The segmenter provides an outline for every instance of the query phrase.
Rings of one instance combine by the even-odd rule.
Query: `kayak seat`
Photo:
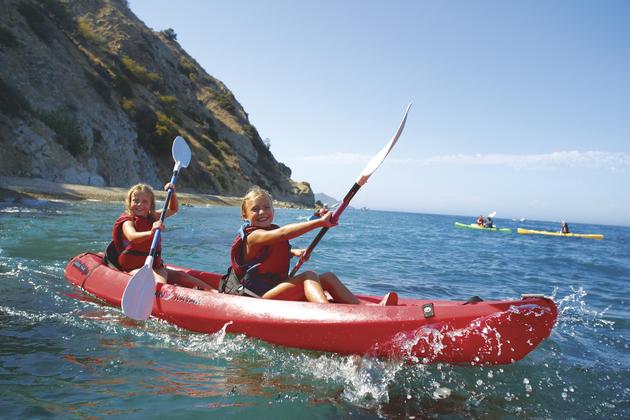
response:
[[[116,249],[113,241],[111,241],[107,247],[105,253],[103,257],[103,263],[110,267],[115,269],[121,271],[121,268],[118,263],[118,258],[119,254]]]
[[[484,301],[480,297],[475,295],[468,299],[463,305],[471,304],[471,303],[473,304]]]

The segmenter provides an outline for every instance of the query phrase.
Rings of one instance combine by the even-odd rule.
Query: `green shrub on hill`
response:
[[[85,17],[79,17],[77,24],[77,31],[84,39],[89,41],[95,44],[101,44],[105,43],[105,40],[94,32],[94,29],[90,21]]]
[[[77,29],[77,23],[68,9],[68,5],[67,1],[55,0],[39,0],[35,3],[23,2],[18,5],[18,11],[25,19],[31,30],[45,43],[49,45],[53,38],[54,32],[49,22],[51,22],[61,29],[69,33],[74,33]]]
[[[213,140],[204,135],[200,137],[200,144],[214,157],[218,159],[222,156],[221,150],[218,148]]]
[[[156,145],[158,149],[170,150],[172,140],[178,135],[177,125],[172,118],[165,114],[161,112],[156,112],[157,117],[157,121],[155,125],[155,129]]]
[[[51,112],[38,112],[36,116],[57,134],[57,141],[75,157],[87,151],[87,144],[80,131],[80,128],[77,120],[70,116],[66,115],[60,111],[55,111]]]
[[[172,41],[176,41],[177,39],[177,35],[175,31],[171,28],[168,28],[160,32],[169,40]]]
[[[133,100],[125,97],[123,97],[120,103],[123,109],[127,115],[135,121],[136,117],[136,108],[135,104]]]
[[[113,83],[114,89],[118,92],[124,97],[134,97],[133,90],[131,83],[128,78],[123,75],[116,74],[114,77]]]
[[[158,100],[161,104],[166,114],[172,117],[177,114],[177,100],[175,96],[169,95],[162,95],[158,96]]]
[[[228,188],[229,184],[227,180],[223,174],[223,168],[219,161],[215,159],[211,158],[209,162],[205,165],[212,178],[217,182],[218,182],[222,189],[224,190]]]
[[[146,86],[152,88],[156,88],[161,80],[160,76],[156,73],[148,71],[147,69],[128,56],[125,55],[121,60],[123,67],[132,78]]]
[[[46,44],[50,44],[52,37],[52,31],[49,25],[47,24],[46,19],[38,7],[30,3],[23,2],[18,5],[18,11],[24,18],[30,29]]]
[[[0,78],[0,112],[1,112],[7,115],[18,115],[23,112],[27,112],[31,110],[30,106],[26,99],[16,87]]]
[[[15,35],[9,30],[3,27],[0,27],[0,47],[2,46],[10,48],[15,48],[19,46],[20,44],[17,39]]]
[[[135,110],[134,113],[134,120],[136,123],[138,129],[146,132],[150,134],[153,132],[157,119],[155,112],[148,107],[144,105],[136,106],[134,105]]]
[[[225,154],[228,155],[233,153],[232,148],[226,140],[222,139],[217,139],[216,144],[221,151]]]
[[[161,112],[155,112],[148,107],[143,105],[137,107],[133,101],[129,100],[123,100],[122,106],[131,118],[135,121],[139,143],[148,150],[153,152],[158,155],[162,155],[169,152],[171,147],[172,141],[179,133],[179,128],[172,118]]]
[[[178,69],[182,74],[186,75],[189,79],[194,81],[197,75],[197,70],[195,66],[191,61],[184,57],[183,57],[179,60],[178,65]]]
[[[111,100],[110,91],[110,87],[108,83],[107,83],[98,75],[89,71],[85,71],[86,76],[96,91],[108,104]]]
[[[215,100],[218,105],[225,110],[230,112],[235,110],[234,101],[235,99],[233,95],[228,91],[216,95]]]
[[[70,12],[68,8],[68,0],[38,0],[43,9],[52,19],[56,23],[58,27],[71,33],[77,31],[77,23],[74,17]]]

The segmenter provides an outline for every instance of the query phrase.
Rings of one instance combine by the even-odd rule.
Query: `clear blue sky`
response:
[[[370,159],[391,138],[409,101],[414,104],[401,140],[384,163],[352,201],[355,207],[474,216],[496,210],[499,217],[630,225],[630,1],[358,1],[203,1],[129,0],[130,7],[138,17],[155,30],[174,28],[180,44],[213,76],[223,81],[243,106],[262,138],[270,138],[273,155],[293,169],[292,179],[310,182],[314,191],[342,198]]]

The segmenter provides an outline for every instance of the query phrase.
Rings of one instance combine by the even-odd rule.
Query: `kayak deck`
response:
[[[489,228],[475,224],[466,224],[458,222],[455,222],[455,227],[459,228],[470,229],[483,230],[501,232],[506,233],[510,233],[512,230],[509,228],[499,228],[495,227]]]
[[[517,228],[517,234],[532,234],[552,236],[572,237],[576,237],[593,239],[602,240],[605,236],[602,234],[592,234],[570,233],[566,233],[550,231],[534,230],[529,229]]]

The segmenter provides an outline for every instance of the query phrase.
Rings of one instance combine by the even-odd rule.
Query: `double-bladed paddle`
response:
[[[354,184],[344,198],[333,214],[331,221],[336,224],[341,215],[360,188],[367,182],[369,178],[383,162],[391,150],[398,140],[403,131],[411,104],[409,103],[399,127],[392,139],[381,149],[379,153],[370,160]],[[291,271],[289,276],[293,277],[303,263],[309,258],[311,253],[315,247],[330,228],[324,227],[320,231],[316,237],[312,242]]]
[[[157,229],[154,234],[149,255],[146,260],[144,266],[132,276],[123,294],[121,304],[123,312],[127,316],[136,320],[144,320],[148,318],[151,312],[155,295],[155,290],[156,284],[152,267],[161,234],[160,229]],[[172,177],[170,182],[174,185],[177,177],[181,168],[186,168],[190,162],[191,158],[191,152],[189,147],[182,137],[178,136],[174,140],[172,146],[172,156],[175,163]],[[163,222],[173,193],[173,189],[169,187],[159,221]]]

